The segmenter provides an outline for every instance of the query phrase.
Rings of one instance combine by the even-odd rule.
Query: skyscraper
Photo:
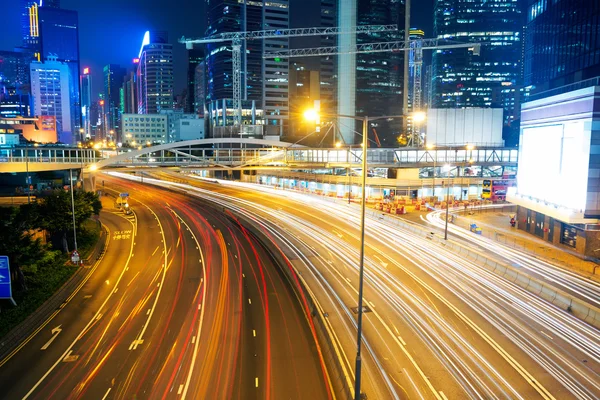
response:
[[[404,54],[396,53],[343,54],[356,43],[362,43],[397,40],[402,40],[404,35],[404,2],[397,0],[382,0],[378,1],[362,0],[338,0],[338,26],[342,29],[349,29],[357,25],[373,25],[396,24],[400,27],[398,32],[386,32],[374,34],[348,35],[339,35],[338,42],[342,52],[337,61],[337,96],[338,114],[345,115],[371,116],[396,115],[402,114],[402,82]],[[395,134],[399,133],[400,126],[382,120],[370,126],[376,130],[384,146],[395,146]],[[355,143],[355,132],[360,130],[354,120],[346,118],[339,118],[338,123],[343,139],[348,143]]]
[[[138,55],[139,61],[137,65],[136,80],[137,80],[138,108],[137,110],[139,114],[155,114],[162,110],[166,110],[173,109],[173,46],[168,43],[168,36],[167,32],[161,31],[148,31],[145,35],[140,51]]]
[[[524,60],[524,77],[525,85],[532,85],[536,91],[551,89],[595,77],[600,75],[600,3],[596,1],[575,0],[563,1],[554,1],[528,0],[527,3]]]
[[[31,91],[33,100],[34,116],[51,116],[56,118],[57,130],[59,140],[63,143],[70,144],[74,144],[74,139],[71,115],[70,99],[71,87],[72,82],[68,65],[58,61],[55,56],[50,56],[43,62],[33,62],[30,64],[31,82]]]
[[[21,24],[23,47],[30,50],[34,53],[39,53],[39,39],[40,35],[39,30],[39,8],[43,6],[49,8],[60,8],[60,0],[20,0],[21,18]]]
[[[187,82],[187,100],[184,111],[186,113],[195,113],[199,103],[205,100],[196,97],[195,83],[197,66],[204,61],[204,51],[201,49],[192,49],[188,51],[188,59]]]
[[[289,43],[288,38],[275,38],[262,41],[258,40],[242,44],[242,100],[254,100],[265,112],[265,134],[281,136],[286,130],[289,110],[288,105],[288,76],[289,68],[287,59],[262,59],[263,51],[278,51],[288,49]],[[269,2],[240,2],[236,0],[208,0],[207,11],[208,19],[206,35],[226,32],[243,31],[251,31],[289,28],[289,0],[276,0]],[[233,94],[231,44],[216,43],[207,46],[207,101],[233,99]]]
[[[103,67],[103,73],[104,93],[107,104],[106,106],[108,129],[116,132],[120,132],[120,116],[119,112],[120,106],[120,89],[123,83],[126,73],[125,68],[114,64],[109,64]]]
[[[473,48],[460,48],[433,51],[433,79],[432,96],[433,108],[492,107],[492,89],[504,85],[518,85],[521,81],[521,53],[523,22],[523,16],[521,8],[522,0],[497,0],[493,1],[483,0],[464,1],[458,0],[436,0],[434,11],[434,37],[465,42],[477,42],[482,44],[479,56],[473,54]]]
[[[206,65],[205,61],[203,61],[197,65],[195,69],[194,80],[194,97],[195,101],[194,108],[192,112],[202,117],[205,115],[206,111]]]
[[[29,116],[30,104],[30,79],[29,64],[32,60],[32,55],[27,52],[0,51],[0,116]]]
[[[92,134],[92,130],[91,125],[92,124],[91,117],[92,93],[92,83],[90,71],[90,67],[85,67],[81,76],[81,100],[82,125],[85,134],[85,138],[91,138]]]
[[[39,40],[40,45],[39,49],[41,60],[45,60],[55,56],[57,61],[64,63],[68,66],[71,80],[69,98],[72,132],[78,136],[81,123],[81,109],[79,79],[80,74],[79,55],[78,16],[76,11],[47,7],[46,2],[42,2],[43,6],[39,8],[39,31],[40,35]]]

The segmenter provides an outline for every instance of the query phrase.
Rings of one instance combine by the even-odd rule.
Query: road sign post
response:
[[[8,256],[0,256],[0,299],[10,299],[13,305],[17,305],[12,296],[11,277]]]

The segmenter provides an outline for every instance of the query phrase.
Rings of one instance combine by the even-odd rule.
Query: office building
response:
[[[136,71],[130,71],[125,77],[122,85],[123,99],[122,106],[123,110],[122,114],[128,113],[129,114],[137,113],[137,107],[138,103],[137,96],[137,76]]]
[[[198,66],[204,62],[204,51],[201,49],[191,49],[187,51],[188,58],[187,81],[187,93],[186,102],[184,110],[187,113],[194,113],[199,108],[199,104],[205,101],[201,98],[197,98],[196,83],[196,74]]]
[[[600,43],[597,39],[600,32],[600,4],[596,1],[534,1],[527,1],[524,55],[524,77],[525,89],[530,91],[521,107],[518,175],[516,192],[506,196],[509,201],[518,205],[517,212],[518,229],[528,232],[559,247],[566,248],[584,256],[597,258],[598,243],[600,239],[600,190],[598,184],[600,173],[597,157],[596,143],[600,143],[600,119],[597,111],[600,107]]]
[[[52,116],[43,116],[31,118],[9,118],[0,116],[0,133],[16,133],[22,136],[25,140],[40,143],[55,143],[58,141],[56,127],[56,119]]]
[[[286,37],[242,43],[242,100],[256,103],[256,107],[264,110],[266,135],[280,136],[287,131],[288,117],[288,59],[262,59],[263,52],[279,51],[288,49],[290,43]],[[235,0],[209,0],[207,6],[208,21],[206,35],[237,31],[252,31],[289,28],[289,0],[276,0],[269,2],[239,2]],[[216,43],[207,45],[206,62],[207,102],[230,102],[233,96],[231,44]],[[226,117],[223,121],[229,121]]]
[[[433,68],[432,107],[439,108],[492,107],[492,90],[503,85],[521,85],[521,57],[524,16],[521,9],[522,1],[510,0],[498,0],[494,1],[480,0],[467,1],[451,0],[437,0],[434,9],[434,37],[465,42],[476,42],[481,43],[480,55],[474,54],[473,48],[459,48],[433,51]]]
[[[323,114],[335,114],[337,105],[336,100],[336,84],[335,80],[337,74],[335,60],[335,56],[329,56],[325,57],[320,57],[320,109]],[[320,17],[320,27],[333,27],[337,26],[336,9],[336,4],[337,0],[321,0]],[[336,35],[330,36],[322,36],[320,39],[320,46],[335,46],[337,41]]]
[[[81,123],[81,108],[79,78],[80,74],[79,53],[78,22],[78,15],[76,11],[66,10],[57,8],[47,7],[45,1],[43,6],[39,8],[39,12],[40,56],[42,61],[55,56],[56,60],[63,63],[68,67],[71,83],[69,86],[69,101],[72,132],[77,135],[74,141],[78,140]]]
[[[534,0],[527,0],[524,56],[524,85],[532,86],[532,90],[538,92],[556,88],[600,76],[600,2],[596,1],[572,0],[556,1]]]
[[[50,116],[56,119],[58,138],[60,142],[68,144],[74,144],[74,140],[70,102],[70,97],[72,82],[68,65],[64,63],[57,61],[56,57],[49,57],[45,62],[33,62],[30,64],[31,84],[31,91],[33,102],[33,114],[36,116]]]
[[[39,53],[40,38],[39,25],[39,8],[43,6],[47,8],[60,8],[60,0],[20,0],[21,20],[21,24],[23,48],[30,50],[33,53]]]
[[[30,53],[24,52],[0,51],[0,115],[6,117],[11,117],[22,116],[26,117],[30,115],[30,83],[29,64],[33,59]]]
[[[202,117],[206,114],[206,64],[204,60],[196,66],[194,76],[194,107],[193,112]]]
[[[204,132],[204,119],[193,113],[185,113],[181,110],[164,110],[159,114],[167,116],[167,142],[173,142],[202,139],[205,137]]]
[[[124,146],[134,147],[147,146],[157,144],[163,144],[168,142],[168,138],[167,134],[168,130],[168,118],[166,114],[122,114],[122,123],[121,134]]]
[[[81,76],[80,82],[81,92],[81,106],[82,124],[82,128],[84,131],[84,136],[83,140],[91,138],[92,134],[91,125],[91,115],[92,93],[92,86],[91,71],[89,67],[85,67]]]
[[[126,69],[114,64],[109,64],[103,67],[104,98],[106,99],[106,118],[109,130],[120,131],[120,103],[121,99],[120,94],[120,89],[123,83],[126,73]]]
[[[173,101],[174,97],[173,86],[173,46],[168,43],[168,33],[161,31],[149,31],[145,34],[138,57],[137,69],[136,74],[138,114],[155,114],[162,110],[168,110],[173,109]]]
[[[403,64],[404,52],[390,53],[342,54],[337,57],[337,114],[364,116],[401,115],[403,111],[402,100]],[[396,24],[402,28],[397,32],[387,32],[374,34],[342,35],[338,36],[338,43],[343,53],[357,43],[363,43],[383,41],[402,40],[404,36],[404,2],[396,0],[383,0],[375,2],[367,0],[339,0],[337,12],[338,26],[342,29],[349,29],[357,25],[373,25]],[[401,128],[401,120],[392,122],[380,121],[371,124],[370,131],[376,131],[383,147],[396,146],[396,136]],[[360,138],[354,134],[361,131],[360,123],[348,118],[338,118],[338,124],[343,140],[347,143],[354,143]]]
[[[291,113],[296,113],[301,115],[303,110],[314,108],[316,104],[321,110],[321,80],[319,71],[308,69],[302,62],[294,61],[290,62],[289,85],[289,102]],[[333,147],[334,136],[333,132],[328,131],[334,127],[330,125],[325,130],[311,121],[306,121],[301,118],[292,118],[290,121],[290,126],[289,133],[282,139],[285,141],[302,144],[308,146],[317,146],[321,143],[324,134],[329,134],[330,138],[327,144]]]

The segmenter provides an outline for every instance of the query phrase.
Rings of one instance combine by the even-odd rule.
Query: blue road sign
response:
[[[11,279],[9,265],[9,260],[7,256],[0,256],[0,299],[5,298],[10,299],[12,298],[11,283]]]
[[[128,197],[129,197],[129,193],[120,193],[119,196],[123,198]]]

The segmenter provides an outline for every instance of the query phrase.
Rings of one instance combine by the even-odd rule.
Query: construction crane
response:
[[[412,39],[408,41],[397,41],[370,43],[356,44],[344,49],[338,46],[330,46],[313,48],[297,49],[266,53],[262,56],[265,58],[290,58],[314,56],[327,56],[347,54],[358,54],[388,52],[413,51],[434,50],[438,50],[458,48],[468,48],[477,57],[480,53],[481,43],[468,43],[460,42],[444,39],[433,38],[431,39]],[[409,142],[416,143],[420,140],[416,138],[414,132]]]
[[[185,44],[187,49],[192,49],[195,44],[206,44],[228,42],[232,42],[233,101],[234,115],[234,125],[241,125],[242,105],[241,107],[242,95],[241,72],[242,59],[241,50],[243,41],[299,37],[322,36],[327,36],[349,34],[368,34],[398,31],[397,25],[366,25],[364,26],[356,26],[349,29],[342,29],[338,27],[329,27],[323,28],[319,27],[257,31],[237,32],[229,32],[217,34],[198,39],[190,39],[183,37],[179,40],[179,43]]]
[[[346,50],[342,50],[339,46],[330,46],[313,48],[295,49],[284,51],[265,53],[262,58],[289,58],[313,56],[323,56],[347,54],[356,54],[386,52],[390,52],[411,51],[411,43],[416,42],[420,42],[422,50],[439,50],[455,48],[470,48],[474,55],[479,55],[481,43],[468,43],[452,41],[445,39],[439,39],[418,39],[410,40],[407,46],[406,41],[396,41],[358,44],[351,46]]]

